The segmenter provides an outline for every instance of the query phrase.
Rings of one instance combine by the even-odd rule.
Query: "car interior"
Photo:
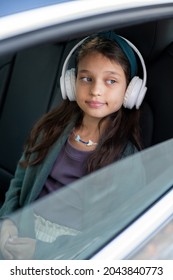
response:
[[[24,143],[33,125],[41,116],[61,102],[60,86],[59,82],[62,66],[67,54],[76,42],[76,40],[67,42],[57,43],[56,42],[32,47],[0,57],[0,129],[1,133],[0,142],[0,205],[4,200],[5,194],[8,189],[10,181],[14,174],[17,163],[21,155]],[[172,90],[173,84],[172,74],[173,72],[173,19],[161,19],[163,20],[149,22],[113,30],[118,34],[130,40],[140,51],[145,61],[147,70],[147,91],[145,99],[141,108],[141,130],[143,138],[144,149],[173,137],[172,120],[173,122],[173,111],[170,105],[173,100]]]

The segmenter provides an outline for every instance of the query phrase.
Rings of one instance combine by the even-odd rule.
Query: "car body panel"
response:
[[[69,1],[64,3],[63,4],[61,0],[60,3],[56,5],[52,5],[23,12],[8,16],[5,16],[0,19],[0,27],[1,31],[0,35],[0,39],[4,39],[13,36],[21,34],[27,32],[54,25],[55,24],[60,24],[64,22],[95,16],[97,16],[101,14],[119,11],[127,9],[129,10],[136,8],[138,9],[144,7],[152,7],[155,3],[155,8],[163,3],[163,1],[146,1],[141,0],[136,3],[134,0],[133,2],[125,0],[121,1],[117,1],[109,0],[105,2],[104,1],[100,2],[91,0],[81,0],[79,1]],[[165,5],[173,3],[173,1],[165,1],[164,4]],[[30,20],[32,15],[32,21]]]
[[[173,6],[173,1],[142,1],[133,2],[125,0],[119,1],[110,0],[101,2],[89,0],[83,0],[79,1],[72,1],[48,6],[50,7],[44,7],[0,18],[0,54],[5,55],[8,53],[17,51],[17,50],[47,42],[53,42],[56,37],[56,41],[64,41],[86,36],[92,33],[109,29],[113,26],[120,28],[125,26],[128,24],[132,25],[138,23],[143,23],[152,20],[168,18],[172,14]]]

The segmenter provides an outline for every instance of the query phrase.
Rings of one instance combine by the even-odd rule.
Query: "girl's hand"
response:
[[[35,239],[19,237],[13,237],[9,238],[5,245],[6,250],[12,254],[13,258],[14,259],[18,260],[27,259],[32,259],[33,255],[35,251],[36,244],[36,240]]]
[[[17,237],[18,233],[17,227],[15,225],[11,220],[7,219],[2,222],[0,234],[0,250],[4,259],[13,259],[13,255],[11,253],[6,247],[7,241],[8,243],[9,238],[16,237]]]

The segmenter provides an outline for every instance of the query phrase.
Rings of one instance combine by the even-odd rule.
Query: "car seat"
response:
[[[172,91],[173,83],[172,75],[173,71],[173,19],[165,19],[161,21],[155,21],[134,26],[130,28],[126,28],[119,30],[120,34],[133,42],[142,54],[146,64],[147,70],[147,87],[148,89],[141,110],[141,124],[144,146],[147,147],[154,145],[173,137],[173,131],[172,127],[173,117],[171,102],[173,99]]]
[[[56,79],[58,71],[58,66],[60,62],[63,48],[62,44],[52,44],[48,45],[42,46],[24,50],[16,54],[10,55],[2,59],[0,63],[0,121],[0,131],[1,135],[0,140],[0,203],[4,202],[4,195],[14,174],[17,163],[21,155],[24,143],[33,124],[45,113],[49,110],[56,91]],[[56,101],[58,104],[58,97]]]
[[[153,112],[154,118],[154,126],[152,140],[152,145],[156,144],[173,137],[173,130],[172,126],[173,122],[173,81],[173,41],[167,48],[162,51],[161,55],[150,64],[148,68],[148,82],[150,86],[148,90],[147,100],[151,107]]]

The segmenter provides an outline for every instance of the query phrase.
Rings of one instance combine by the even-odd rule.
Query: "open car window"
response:
[[[13,213],[8,217],[17,225],[20,237],[29,237],[37,240],[35,253],[32,259],[56,259],[60,260],[87,259],[173,259],[172,241],[173,185],[173,174],[172,170],[173,162],[172,152],[173,148],[173,132],[172,128],[173,114],[172,106],[173,40],[173,0],[141,0],[137,1],[123,0],[110,0],[106,1],[88,0],[74,0],[28,1],[8,0],[1,4],[0,15],[0,129],[1,133],[0,142],[0,208],[3,203],[16,167],[23,145],[32,125],[41,116],[59,104],[62,100],[60,83],[61,71],[66,56],[75,43],[93,33],[111,30],[133,42],[144,58],[147,70],[147,93],[141,111],[141,130],[145,150],[127,158],[112,164],[78,180],[71,184]],[[139,64],[139,77],[143,79],[143,72]],[[160,212],[154,211],[155,217],[150,212],[154,209],[160,208]],[[133,238],[133,247],[130,243]],[[167,204],[168,199],[171,206]]]
[[[131,224],[142,214],[146,211],[171,189],[173,184],[173,171],[172,173],[173,159],[172,155],[173,147],[173,140],[169,140],[120,161],[112,164],[93,173],[58,191],[51,194],[12,214],[10,217],[18,226],[20,235],[34,238],[35,234],[37,239],[37,248],[34,258],[39,259],[89,259],[110,241],[121,233],[127,227]]]

